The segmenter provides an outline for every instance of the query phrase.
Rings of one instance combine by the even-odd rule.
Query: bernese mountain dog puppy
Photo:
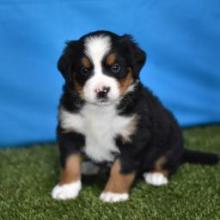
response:
[[[60,100],[57,133],[62,171],[60,181],[52,191],[52,198],[60,200],[72,199],[77,197],[81,189],[81,174],[88,175],[97,174],[103,166],[109,167],[109,178],[100,198],[103,202],[116,202],[128,200],[130,189],[136,178],[142,176],[147,183],[156,186],[166,185],[169,178],[183,162],[207,164],[219,164],[219,155],[199,152],[184,149],[181,129],[174,117],[149,90],[140,81],[139,75],[146,59],[146,54],[129,35],[120,36],[108,31],[96,31],[83,36],[78,40],[68,42],[58,62],[58,68],[65,80],[62,96]],[[82,156],[87,159],[82,161]]]

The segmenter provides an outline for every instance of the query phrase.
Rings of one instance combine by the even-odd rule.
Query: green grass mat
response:
[[[143,180],[138,182],[131,192],[130,201],[118,204],[106,204],[101,202],[98,198],[104,186],[105,180],[97,177],[92,180],[86,180],[83,185],[83,189],[76,200],[62,202],[54,201],[50,196],[50,192],[52,188],[58,180],[59,175],[58,154],[56,146],[41,145],[37,145],[30,148],[10,149],[0,150],[0,220],[6,220],[10,219],[15,220],[25,219],[30,220],[41,219],[50,220],[62,220],[69,219],[73,220],[96,219],[104,220],[110,219],[114,220],[125,219],[156,220],[175,219],[188,220],[186,219],[198,220],[202,219],[207,220],[220,220],[220,166],[183,165],[173,177],[168,185],[158,188],[145,184]],[[199,149],[212,152],[220,152],[220,127],[216,126],[197,128],[184,130],[185,141],[187,146],[194,149]]]

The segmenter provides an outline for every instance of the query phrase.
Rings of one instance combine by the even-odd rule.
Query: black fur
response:
[[[139,82],[134,93],[128,94],[129,98],[125,97],[119,109],[120,114],[127,115],[131,114],[135,112],[140,116],[140,122],[138,126],[137,132],[132,136],[132,142],[128,144],[124,144],[120,142],[120,137],[116,140],[121,152],[124,152],[125,157],[129,157],[129,163],[132,169],[134,166],[141,173],[145,171],[149,171],[154,169],[154,165],[157,160],[162,156],[166,156],[168,161],[164,164],[164,168],[172,173],[176,170],[180,163],[183,152],[183,143],[181,131],[176,121],[173,116],[169,111],[165,109],[156,97],[145,87]],[[135,165],[131,166],[132,160]],[[126,104],[125,99],[129,99]]]
[[[219,162],[219,157],[213,154],[201,153],[184,149],[183,142],[182,132],[177,122],[172,113],[168,111],[152,93],[138,81],[140,71],[146,60],[146,55],[133,40],[131,36],[127,35],[119,36],[113,33],[105,31],[97,31],[84,36],[77,41],[69,41],[58,63],[58,68],[66,80],[63,93],[59,106],[73,113],[79,113],[84,106],[85,102],[76,91],[74,84],[74,80],[78,80],[81,85],[88,79],[74,77],[79,71],[78,60],[83,56],[83,40],[89,36],[102,34],[109,35],[113,42],[114,46],[113,51],[116,47],[117,52],[121,58],[124,66],[132,68],[132,71],[135,84],[135,89],[124,96],[117,107],[118,114],[126,116],[137,114],[139,118],[136,132],[131,136],[131,142],[124,143],[120,135],[115,138],[115,142],[120,151],[120,155],[115,155],[115,158],[120,158],[122,166],[121,173],[128,173],[134,171],[138,174],[148,171],[153,171],[157,160],[162,157],[167,158],[160,169],[167,171],[169,175],[175,172],[180,165],[184,162],[207,164],[215,164]],[[59,123],[57,131],[58,140],[60,148],[61,163],[64,167],[66,157],[72,153],[80,152],[85,143],[85,136],[76,132],[71,132],[67,133],[63,131]]]

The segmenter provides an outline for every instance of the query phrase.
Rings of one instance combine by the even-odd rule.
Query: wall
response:
[[[132,34],[142,47],[147,51],[148,61],[142,72],[141,78],[161,99],[168,108],[173,111],[182,126],[188,126],[207,123],[220,122],[220,1],[190,0],[181,1],[169,0],[147,1],[141,0],[131,1],[119,0],[115,1],[81,0],[0,0],[0,7],[0,146],[8,146],[55,140],[56,109],[61,91],[63,80],[56,68],[56,62],[64,46],[65,41],[79,38],[82,34],[99,29],[107,29],[121,34],[128,33]]]

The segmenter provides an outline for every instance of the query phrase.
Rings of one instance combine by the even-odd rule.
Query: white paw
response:
[[[98,174],[99,170],[99,167],[90,161],[84,161],[86,162],[82,162],[81,167],[81,173],[85,175],[94,175]]]
[[[53,199],[60,200],[62,200],[73,199],[77,197],[81,189],[81,182],[80,180],[72,183],[61,185],[56,185],[53,189],[51,193]]]
[[[143,174],[144,178],[147,183],[155,186],[159,186],[168,184],[168,180],[166,176],[165,177],[162,173],[156,172],[149,173],[151,172],[147,173],[145,173]]]
[[[129,199],[129,194],[127,193],[123,193],[119,194],[121,193],[104,192],[100,195],[100,199],[104,202],[108,202],[112,203],[125,201]]]

